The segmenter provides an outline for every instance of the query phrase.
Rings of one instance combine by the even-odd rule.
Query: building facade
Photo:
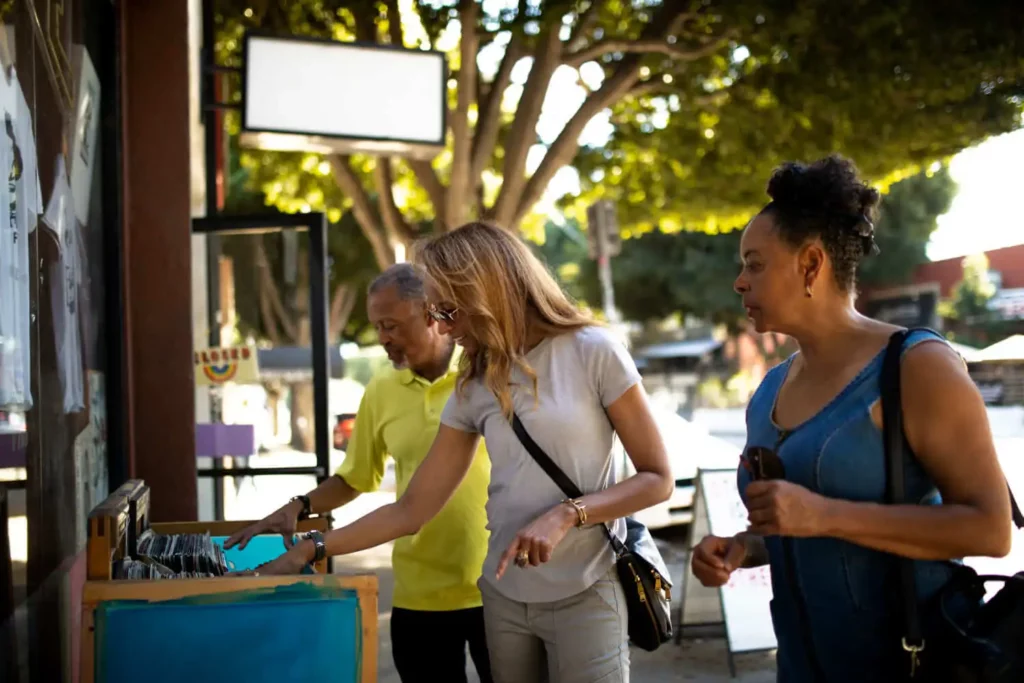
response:
[[[0,140],[0,162],[9,179],[0,195],[6,209],[0,251],[0,483],[7,502],[3,531],[9,549],[0,571],[7,585],[0,587],[0,679],[18,681],[77,680],[79,620],[87,512],[111,490],[131,476],[161,483],[153,488],[153,518],[189,520],[197,515],[192,289],[193,139],[199,116],[195,84],[199,56],[198,3],[185,0],[18,0],[0,4],[0,56],[5,134]]]

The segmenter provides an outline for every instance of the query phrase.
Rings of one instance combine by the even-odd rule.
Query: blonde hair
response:
[[[594,320],[584,312],[565,294],[546,268],[522,241],[505,230],[483,222],[473,222],[420,243],[414,251],[414,262],[423,269],[425,277],[438,296],[458,309],[460,315],[468,316],[478,348],[473,355],[465,354],[461,360],[458,390],[462,390],[469,380],[479,377],[497,399],[504,414],[511,419],[513,411],[511,375],[514,367],[520,368],[531,381],[534,395],[537,389],[537,377],[525,357],[531,324],[547,338],[595,324]]]

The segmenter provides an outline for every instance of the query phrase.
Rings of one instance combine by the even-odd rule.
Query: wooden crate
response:
[[[98,606],[105,601],[121,601],[126,600],[160,602],[202,595],[222,594],[303,583],[348,589],[356,592],[361,616],[362,660],[360,664],[360,683],[377,683],[378,639],[377,608],[378,583],[376,575],[347,576],[340,575],[303,575],[274,577],[256,576],[225,577],[206,579],[174,579],[151,581],[86,581],[83,597],[81,683],[95,683],[95,617]],[[168,638],[168,656],[174,656],[175,646],[173,638]]]
[[[140,535],[147,529],[162,534],[208,533],[212,536],[229,536],[249,525],[253,521],[210,521],[149,523],[150,488],[141,480],[129,480],[115,491],[91,511],[88,518],[87,574],[88,580],[111,580],[113,563],[126,557]],[[315,516],[298,522],[296,532],[301,533],[316,530],[325,533],[329,530],[329,517]],[[313,565],[318,573],[328,573],[328,564],[326,559]]]
[[[377,678],[377,606],[378,584],[376,575],[341,576],[329,574],[327,560],[314,564],[317,574],[290,576],[229,576],[205,579],[113,580],[113,563],[128,556],[138,537],[147,529],[161,534],[208,533],[212,536],[229,536],[249,525],[251,521],[218,521],[149,523],[149,488],[142,480],[131,480],[120,487],[90,513],[88,520],[87,575],[83,596],[81,679],[82,683],[95,683],[95,611],[103,602],[130,600],[161,602],[202,595],[225,594],[304,583],[352,590],[357,594],[361,622],[358,627],[362,640],[360,670],[360,683],[375,683]],[[298,533],[314,530],[329,531],[329,517],[313,517],[297,523]],[[174,656],[174,639],[168,638],[168,656]]]

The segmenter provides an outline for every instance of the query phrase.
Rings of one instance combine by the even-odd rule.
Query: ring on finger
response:
[[[520,567],[525,567],[529,562],[529,552],[525,550],[521,550],[517,555],[515,561],[516,565]]]

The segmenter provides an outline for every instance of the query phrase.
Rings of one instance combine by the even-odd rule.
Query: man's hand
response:
[[[731,573],[737,569],[742,567],[747,555],[747,551],[743,541],[735,537],[725,538],[714,536],[706,536],[694,550],[691,562],[694,575],[705,587],[719,587],[728,583]]]
[[[229,537],[224,544],[224,549],[228,550],[238,544],[240,550],[244,550],[253,536],[266,533],[280,533],[283,537],[285,548],[291,549],[297,526],[298,517],[302,509],[302,501],[292,501],[265,518],[253,523]]]

